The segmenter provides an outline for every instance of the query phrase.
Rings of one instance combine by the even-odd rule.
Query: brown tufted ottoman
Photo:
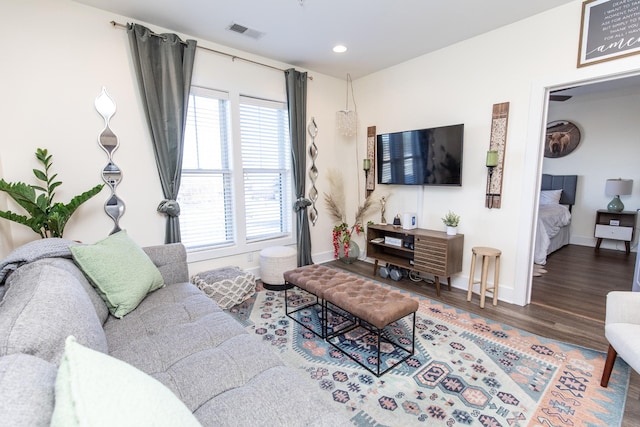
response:
[[[353,276],[322,265],[315,264],[297,268],[284,272],[285,285],[291,285],[305,291],[297,294],[295,290],[287,290],[292,286],[285,286],[285,307],[286,315],[321,338],[325,338],[327,334],[327,313],[324,298],[325,292],[334,286],[352,281]],[[343,322],[334,316],[334,322],[341,323]],[[307,297],[309,293],[313,297],[311,301]]]
[[[378,377],[395,366],[403,362],[414,354],[415,340],[415,314],[419,306],[418,302],[410,297],[384,287],[378,284],[365,279],[356,279],[346,283],[337,284],[325,290],[324,295],[327,311],[333,305],[355,316],[358,321],[349,329],[337,331],[326,337],[328,342]],[[412,314],[411,350],[402,344],[384,329],[400,319]],[[357,341],[376,347],[376,355],[372,358],[367,358],[366,362],[375,367],[375,370],[364,364],[364,362],[353,356],[346,346]],[[388,365],[381,372],[381,363]],[[385,346],[385,355],[380,351]],[[407,337],[400,337],[406,341]]]

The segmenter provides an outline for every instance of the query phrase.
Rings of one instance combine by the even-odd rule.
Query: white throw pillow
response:
[[[540,195],[540,199],[539,203],[542,205],[551,204],[559,204],[562,192],[562,190],[543,190]]]
[[[174,393],[157,380],[128,364],[112,357],[78,344],[73,336],[69,336],[65,343],[65,352],[61,360],[56,380],[55,391],[55,404],[51,423],[51,427],[73,427],[77,426],[96,427],[130,426],[135,427],[145,426],[164,427],[201,427],[201,425],[185,405]]]

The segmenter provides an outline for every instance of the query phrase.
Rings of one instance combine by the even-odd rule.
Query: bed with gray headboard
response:
[[[571,211],[576,199],[577,181],[577,175],[555,175],[543,174],[541,182],[540,205],[539,204],[534,259],[534,263],[544,265],[548,255],[568,244],[570,240]]]

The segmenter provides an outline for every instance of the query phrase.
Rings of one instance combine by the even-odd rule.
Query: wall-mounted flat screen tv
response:
[[[454,186],[461,186],[464,124],[453,125],[377,135],[377,175],[379,184]]]

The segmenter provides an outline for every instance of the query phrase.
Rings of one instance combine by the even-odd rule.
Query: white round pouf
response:
[[[260,269],[261,279],[265,288],[275,290],[284,289],[285,283],[283,272],[297,268],[297,251],[293,248],[281,246],[276,246],[263,249],[260,253]]]

